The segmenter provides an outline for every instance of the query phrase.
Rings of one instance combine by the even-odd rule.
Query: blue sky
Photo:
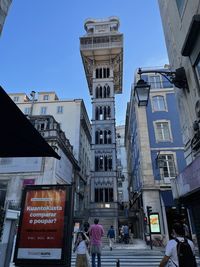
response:
[[[118,16],[120,20],[120,26],[119,31],[124,34],[124,54],[123,77],[123,94],[116,96],[116,112],[117,124],[123,124],[125,120],[126,104],[129,99],[131,86],[136,68],[141,67],[162,66],[168,62],[166,49],[157,0],[103,0],[99,1],[87,0],[14,0],[8,13],[0,40],[0,84],[7,93],[16,92],[23,92],[29,95],[32,90],[37,92],[42,91],[55,91],[60,99],[66,99],[83,98],[88,111],[89,116],[91,119],[91,102],[79,49],[79,37],[85,34],[84,27],[84,22],[86,18],[105,18],[111,16]]]

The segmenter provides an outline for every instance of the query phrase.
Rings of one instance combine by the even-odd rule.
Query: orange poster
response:
[[[60,259],[63,245],[64,219],[65,212],[66,194],[66,189],[57,188],[47,189],[29,190],[26,192],[24,207],[21,224],[20,235],[18,245],[18,258],[46,259]]]

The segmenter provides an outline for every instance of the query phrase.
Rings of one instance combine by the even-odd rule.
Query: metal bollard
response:
[[[120,260],[118,258],[116,261],[116,267],[120,267]]]

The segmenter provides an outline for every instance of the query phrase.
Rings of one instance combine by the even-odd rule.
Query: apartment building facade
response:
[[[181,128],[184,145],[186,162],[187,166],[174,182],[174,188],[177,188],[174,193],[174,197],[181,202],[192,211],[199,248],[200,246],[200,211],[200,200],[199,196],[200,190],[200,0],[174,0],[170,1],[164,0],[158,0],[159,5],[169,60],[172,69],[176,69],[180,67],[184,68],[186,74],[188,86],[186,89],[181,89],[175,88],[176,92],[176,96],[180,117]]]
[[[151,207],[153,213],[157,214],[160,229],[157,233],[164,243],[168,239],[171,232],[171,227],[176,215],[173,210],[176,205],[173,199],[171,184],[171,180],[175,179],[178,173],[183,170],[185,166],[184,153],[184,148],[181,137],[181,133],[179,129],[179,119],[178,112],[175,100],[175,95],[173,87],[166,79],[159,74],[142,75],[142,79],[150,83],[151,87],[148,104],[147,106],[138,106],[135,93],[134,86],[132,87],[130,101],[127,106],[126,121],[126,130],[125,139],[127,151],[127,167],[129,174],[130,210],[134,212],[133,221],[134,227],[136,231],[136,235],[141,238],[145,238],[146,234],[148,230],[146,218],[148,217],[147,206]],[[134,84],[140,79],[136,73]]]

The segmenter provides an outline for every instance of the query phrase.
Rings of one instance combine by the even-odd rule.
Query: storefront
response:
[[[199,249],[200,247],[200,157],[198,157],[189,165],[188,165],[182,173],[180,173],[176,179],[176,192],[173,193],[178,197],[179,203],[183,204],[190,212],[191,210],[191,225],[194,225],[194,230],[196,235],[198,246]]]

